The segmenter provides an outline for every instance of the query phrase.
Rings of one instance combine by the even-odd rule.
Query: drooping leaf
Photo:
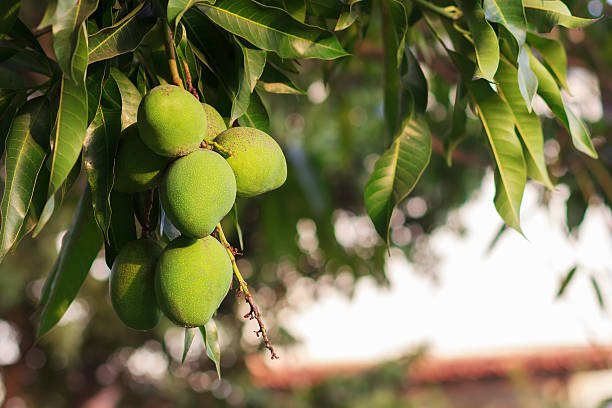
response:
[[[219,380],[221,377],[221,371],[220,362],[221,352],[218,334],[218,330],[215,321],[211,318],[204,326],[199,328],[205,341],[206,353],[209,358],[215,365]]]
[[[110,59],[122,54],[135,50],[140,44],[146,35],[156,23],[154,18],[143,17],[146,11],[145,2],[138,5],[132,10],[122,19],[110,27],[106,27],[90,36],[88,41],[89,45],[89,63]]]
[[[292,94],[301,95],[305,93],[299,86],[294,83],[292,79],[288,77],[285,73],[270,64],[266,64],[262,74],[258,81],[257,88],[269,93],[284,94]]]
[[[251,96],[251,100],[247,111],[238,119],[239,125],[244,126],[253,127],[268,133],[270,132],[270,124],[268,112],[259,95],[258,92],[254,92]]]
[[[559,40],[555,38],[545,37],[529,33],[527,35],[527,41],[531,46],[535,47],[541,56],[545,65],[553,74],[563,88],[568,89],[567,80],[567,57],[565,48]]]
[[[119,91],[121,100],[121,129],[124,129],[136,122],[138,107],[142,97],[136,86],[132,83],[128,77],[116,68],[112,67],[110,71],[110,76],[115,82]]]
[[[550,32],[554,26],[559,25],[568,28],[582,28],[587,26],[597,20],[572,16],[570,11],[566,5],[560,0],[523,0],[525,10],[525,14],[528,26],[532,30],[536,30],[540,32]]]
[[[196,332],[196,328],[185,328],[184,331],[184,343],[183,352],[182,354],[181,363],[184,363],[187,356],[190,348],[193,342],[193,338],[194,338]]]
[[[97,8],[98,0],[58,0],[55,10],[52,27],[53,37],[53,48],[59,64],[66,77],[74,80],[73,76],[76,76],[78,81],[82,73],[78,69],[76,73],[72,65],[79,62],[73,60],[84,58],[81,56],[74,56],[77,52],[81,28],[83,23]],[[87,42],[84,42],[85,46],[85,60],[87,55]]]
[[[0,4],[0,39],[7,33],[10,31],[14,24],[17,19],[21,5],[21,0],[3,0]]]
[[[560,298],[565,292],[570,283],[575,275],[575,274],[577,270],[577,266],[573,266],[573,267],[569,269],[561,283],[557,292],[556,297],[556,298]]]
[[[500,53],[497,35],[489,23],[485,18],[485,13],[478,0],[462,0],[458,2],[464,14],[472,39],[475,48],[480,77],[492,82],[499,63],[499,53]]]
[[[394,207],[412,191],[429,163],[431,152],[431,133],[425,121],[412,117],[405,121],[390,148],[385,151],[377,161],[372,174],[365,187],[365,203],[368,214],[372,220],[377,231],[388,243],[390,239],[388,235],[390,218]]]
[[[107,79],[109,70],[109,63],[98,64],[88,71],[86,81],[86,86],[88,98],[88,125],[93,120],[99,108],[103,87]]]
[[[238,88],[235,95],[233,96],[231,113],[230,118],[230,123],[232,123],[246,112],[250,103],[251,95],[254,90],[256,84],[263,72],[266,61],[266,51],[253,49],[243,45],[239,41],[239,45],[243,55],[243,72],[239,82]]]
[[[570,134],[575,148],[593,158],[597,158],[597,153],[592,143],[589,132],[585,125],[571,110],[564,102],[556,82],[552,75],[541,62],[530,53],[529,57],[530,65],[538,79],[538,93],[543,99],[557,118],[565,127]]]
[[[406,46],[400,69],[400,81],[402,92],[400,95],[400,114],[404,118],[414,113],[420,114],[426,112],[428,97],[428,83],[426,78],[417,59],[411,50]]]
[[[45,334],[58,323],[76,296],[86,277],[93,261],[96,257],[102,245],[102,236],[93,216],[89,192],[86,188],[83,192],[69,230],[64,238],[59,256],[54,267],[55,271],[50,274],[48,279],[52,279],[48,285],[48,295],[43,297],[44,301],[40,306],[41,310],[37,334],[39,338]]]
[[[1,204],[2,220],[0,235],[0,260],[12,248],[18,238],[28,213],[39,173],[44,163],[47,152],[48,138],[51,128],[51,115],[48,103],[42,96],[29,102],[25,106],[14,119],[7,139],[5,164],[6,168],[6,180]]]
[[[522,0],[484,0],[483,6],[484,8],[485,17],[488,21],[497,23],[503,25],[513,34],[520,46],[525,42],[526,28],[526,21],[523,7]]]
[[[265,6],[256,2],[227,0],[219,0],[213,5],[198,6],[212,21],[232,33],[245,39],[261,49],[275,52],[283,58],[303,58],[334,59],[348,55],[334,35],[318,28],[298,23],[287,13],[277,8]]]
[[[110,195],[111,211],[110,225],[108,231],[108,240],[105,244],[105,259],[109,268],[111,268],[115,258],[124,245],[129,242],[137,239],[136,228],[134,220],[134,207],[131,194],[118,192],[113,190]]]
[[[60,91],[55,127],[51,138],[53,143],[53,151],[51,159],[51,174],[48,197],[51,197],[59,189],[78,159],[80,154],[83,141],[86,135],[88,116],[88,97],[85,85],[85,76],[87,64],[87,35],[83,25],[79,32],[73,67],[74,74],[71,80],[64,75],[61,80]]]
[[[341,13],[338,18],[335,26],[333,31],[341,31],[346,29],[352,25],[357,19],[359,15],[359,8],[354,6],[364,0],[348,0],[347,4],[344,5]]]
[[[514,118],[511,111],[498,94],[494,92],[488,83],[482,80],[468,82],[468,90],[472,99],[477,107],[478,115],[484,127],[496,166],[495,178],[496,188],[494,201],[496,209],[506,224],[521,233],[520,220],[520,207],[526,182],[526,168],[521,145],[514,128]]]
[[[4,153],[7,136],[8,133],[13,120],[18,110],[26,101],[26,91],[18,91],[0,90],[0,156]]]
[[[118,111],[99,107],[96,116],[87,130],[87,134],[83,143],[83,162],[92,196],[92,203],[95,219],[103,234],[105,241],[109,241],[109,231],[112,211],[111,207],[110,196],[114,181],[114,162],[121,129],[120,115]]]
[[[520,92],[525,102],[528,111],[531,112],[534,98],[537,91],[538,83],[537,77],[531,68],[529,60],[529,52],[527,47],[524,43],[520,48],[518,56],[518,67],[517,78]]]
[[[506,102],[512,113],[517,131],[522,141],[528,176],[540,182],[552,190],[553,186],[547,172],[544,153],[544,141],[540,121],[535,112],[529,112],[522,98],[517,77],[517,69],[507,61],[502,58],[496,77],[499,93]]]

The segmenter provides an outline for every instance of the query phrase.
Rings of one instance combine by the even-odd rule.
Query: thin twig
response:
[[[199,96],[197,91],[195,87],[193,86],[192,79],[189,67],[186,61],[183,60],[183,66],[185,74],[185,78],[187,87],[187,90],[199,100]]]
[[[179,74],[176,59],[176,54],[174,46],[173,34],[168,24],[164,24],[165,26],[165,49],[168,61],[169,68],[173,83],[179,87],[184,88],[183,83]]]
[[[279,358],[274,349],[272,343],[269,338],[260,312],[248,288],[248,286],[241,274],[236,263],[235,256],[239,251],[232,247],[227,240],[220,224],[218,224],[216,230],[220,241],[225,247],[232,264],[234,274],[239,284],[239,293],[241,292],[250,308],[249,312],[244,315],[244,318],[255,319],[259,326],[259,330],[255,331],[255,333],[258,337],[261,335],[265,346],[270,352],[272,360]]]
[[[215,151],[223,156],[225,157],[223,158],[228,158],[232,156],[232,152],[221,145],[217,142],[213,141],[207,141],[205,140],[201,142],[200,147]]]

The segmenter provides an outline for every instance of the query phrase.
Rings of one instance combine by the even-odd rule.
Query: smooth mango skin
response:
[[[160,197],[165,213],[182,234],[198,238],[202,238],[210,234],[221,220],[231,209],[234,203],[236,195],[236,182],[231,168],[223,157],[213,151],[201,149],[177,160],[171,164],[160,187]]]
[[[142,140],[150,149],[161,156],[174,157],[185,155],[197,149],[206,136],[207,126],[206,113],[201,103],[189,92],[177,86],[165,84],[155,87],[143,97],[138,109],[137,122]]]
[[[137,124],[132,124],[123,131],[120,139],[115,162],[115,176],[114,187],[117,191],[131,193],[144,191],[154,187],[158,184],[162,177],[163,171],[167,166],[170,160],[169,158],[156,154],[143,143],[139,135]]]
[[[228,292],[231,283],[233,270],[228,254],[222,244],[210,235],[199,240],[184,236],[180,236],[168,244],[158,261],[155,277],[155,288],[159,306],[165,315],[175,324],[186,327],[193,327],[202,326],[211,319]]]
[[[111,270],[110,285],[110,296],[112,305],[120,320],[129,327],[138,330],[149,330],[156,326],[161,316],[155,296],[155,273],[157,261],[163,250],[161,244],[156,241],[145,239],[128,242],[121,250],[115,259]]]
[[[208,142],[213,141],[215,137],[227,129],[224,119],[214,107],[208,104],[203,104],[206,113],[207,119],[207,134],[204,140]]]
[[[214,141],[232,153],[226,160],[234,171],[237,187],[237,195],[246,197],[255,196],[279,187],[285,182],[287,175],[287,164],[283,153],[277,142],[270,136],[264,132],[254,128],[244,127],[233,127],[220,134]]]

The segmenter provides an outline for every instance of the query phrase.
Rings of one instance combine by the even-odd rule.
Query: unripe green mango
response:
[[[160,196],[163,208],[166,214],[175,226],[184,234],[192,237],[201,238],[210,234],[221,220],[231,209],[234,203],[236,195],[236,182],[231,168],[222,156],[210,150],[201,149],[177,160],[171,164],[160,186]]]
[[[277,142],[270,136],[264,132],[254,128],[244,127],[235,127],[224,131],[214,140],[230,152],[231,156],[226,159],[234,171],[237,187],[237,194],[241,196],[255,196],[279,187],[285,182],[287,175],[287,164],[283,153]]]
[[[184,236],[180,236],[168,244],[158,261],[155,277],[155,289],[159,306],[165,315],[172,321],[180,326],[189,327],[202,326],[211,319],[229,290],[232,278],[232,265],[224,246],[211,236],[200,239],[195,239]]]
[[[115,259],[111,270],[110,285],[110,294],[112,306],[120,319],[129,327],[139,330],[147,330],[155,327],[159,320],[160,314],[155,295],[155,270],[158,259],[162,252],[162,246],[156,241],[145,239],[128,242],[120,251]]]
[[[206,136],[207,126],[206,113],[201,103],[189,92],[175,85],[161,85],[154,88],[144,96],[138,108],[137,121],[141,137],[144,143],[157,154],[168,157],[176,157],[185,155],[197,149]]]
[[[204,140],[208,142],[212,141],[218,135],[227,129],[224,119],[214,107],[208,104],[203,104],[206,113],[207,119],[207,127],[208,125],[207,133]]]
[[[123,131],[120,139],[115,162],[115,173],[114,188],[118,191],[131,193],[144,191],[154,187],[158,184],[162,176],[164,170],[169,163],[170,159],[155,153],[145,145],[139,135],[137,124],[132,124]]]

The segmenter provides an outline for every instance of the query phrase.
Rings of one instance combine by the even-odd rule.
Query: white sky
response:
[[[387,268],[387,274],[391,282],[391,289],[380,288],[370,279],[359,280],[354,298],[350,300],[331,287],[322,288],[318,299],[309,301],[300,311],[281,314],[281,322],[304,343],[290,350],[284,350],[280,364],[311,364],[341,362],[367,362],[395,356],[409,351],[420,344],[429,344],[432,355],[451,356],[522,349],[532,347],[588,345],[593,342],[612,343],[612,314],[599,308],[589,277],[592,272],[597,277],[605,297],[612,287],[612,243],[610,210],[602,206],[590,208],[575,243],[568,239],[563,232],[566,191],[561,187],[553,196],[550,210],[536,205],[536,186],[528,186],[523,205],[523,229],[529,241],[513,231],[507,232],[490,255],[485,254],[487,246],[501,224],[493,206],[493,179],[489,176],[483,182],[483,189],[458,211],[467,229],[467,235],[461,238],[447,228],[441,228],[433,234],[431,242],[440,259],[440,280],[437,284],[413,271],[411,265],[400,256],[392,256]],[[563,299],[556,300],[555,295],[564,274],[574,264],[581,264]],[[297,295],[301,288],[297,287],[288,296]]]

